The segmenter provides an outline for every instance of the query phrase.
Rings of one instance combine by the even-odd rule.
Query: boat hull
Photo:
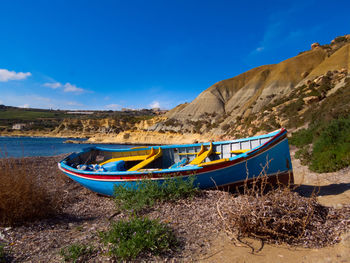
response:
[[[242,157],[224,162],[201,167],[190,167],[176,170],[166,169],[159,171],[141,173],[143,172],[105,174],[85,173],[72,169],[63,162],[59,162],[59,168],[69,177],[85,187],[100,194],[110,196],[114,196],[114,187],[120,185],[131,188],[137,188],[138,182],[143,179],[146,180],[155,180],[161,184],[161,183],[170,178],[181,178],[186,180],[190,177],[195,176],[194,184],[201,189],[224,188],[234,187],[250,181],[260,177],[265,177],[272,182],[280,182],[286,184],[293,184],[293,178],[292,167],[288,142],[285,130],[282,130],[267,143],[250,152]]]

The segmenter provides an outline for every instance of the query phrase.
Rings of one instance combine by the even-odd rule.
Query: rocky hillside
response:
[[[155,131],[173,131],[185,133],[208,133],[208,137],[227,135],[251,135],[260,130],[270,130],[282,126],[292,128],[298,127],[311,119],[308,108],[319,108],[318,104],[327,104],[327,100],[333,100],[336,95],[336,91],[342,92],[342,87],[348,86],[346,80],[350,67],[350,35],[334,38],[330,44],[324,45],[313,43],[309,51],[302,52],[297,56],[273,65],[260,66],[230,79],[219,81],[201,93],[195,100],[188,104],[183,104],[171,110],[167,114],[168,119],[151,127]],[[347,109],[350,104],[346,104]]]

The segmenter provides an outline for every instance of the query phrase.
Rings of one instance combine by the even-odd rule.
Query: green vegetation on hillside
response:
[[[350,117],[345,118],[335,119],[330,122],[319,122],[312,125],[307,129],[303,129],[293,134],[290,142],[300,148],[296,153],[296,157],[301,159],[302,163],[309,165],[310,169],[316,172],[332,172],[341,169],[350,165]]]
[[[350,98],[350,79],[345,79],[345,86],[338,90],[327,98],[326,103],[319,103],[305,112],[303,122],[308,121],[310,122],[309,128],[300,130],[293,135],[290,142],[300,148],[296,154],[296,158],[300,158],[303,164],[308,164],[311,170],[318,172],[329,172],[336,171],[350,165],[350,108],[349,104]]]

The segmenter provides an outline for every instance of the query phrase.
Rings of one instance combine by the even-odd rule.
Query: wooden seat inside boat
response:
[[[146,160],[149,155],[149,154],[145,155],[141,155],[129,156],[125,156],[116,158],[112,158],[104,162],[100,163],[100,165],[103,165],[109,163],[118,161],[122,160],[126,162],[129,161],[141,161]]]
[[[201,163],[209,156],[213,153],[213,145],[211,142],[208,150],[205,150],[204,146],[202,144],[200,150],[197,154],[196,158],[195,158],[188,164],[193,165],[199,165]]]
[[[149,164],[158,158],[162,156],[162,151],[160,147],[156,150],[152,147],[151,146],[151,150],[148,150],[148,154],[123,156],[112,158],[99,164],[101,166],[111,163],[116,163],[120,161],[129,162],[132,164],[132,162],[134,162],[141,161],[127,170],[130,171],[136,171],[140,169],[144,168]],[[142,153],[146,153],[144,150]]]
[[[145,167],[152,162],[158,158],[162,156],[162,151],[160,147],[159,146],[157,153],[152,146],[151,151],[151,152],[147,157],[147,158],[142,161],[131,168],[127,171],[136,171]]]

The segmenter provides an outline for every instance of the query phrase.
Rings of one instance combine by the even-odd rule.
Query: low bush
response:
[[[331,245],[339,242],[341,234],[348,230],[348,220],[350,213],[350,207],[346,207],[339,209],[324,206],[318,203],[317,198],[320,188],[315,187],[309,197],[299,195],[298,191],[303,191],[296,185],[285,184],[279,183],[271,185],[266,174],[263,171],[253,182],[248,184],[246,180],[243,187],[236,196],[230,195],[223,195],[217,203],[217,210],[222,221],[222,225],[225,231],[230,237],[232,241],[242,243],[251,248],[253,253],[258,252],[263,248],[265,242],[279,244],[283,243],[312,248],[317,248]],[[252,242],[247,242],[243,239],[247,237],[257,239],[261,241],[261,247],[255,247]]]
[[[339,242],[341,234],[348,228],[347,224],[342,222],[349,216],[350,211],[347,207],[342,210],[326,207],[318,203],[315,194],[311,198],[303,197],[287,188],[279,188],[262,195],[256,192],[248,194],[241,195],[232,200],[226,200],[223,202],[231,205],[222,205],[219,209],[226,232],[230,234],[232,239],[243,243],[251,248],[253,253],[258,252],[263,248],[264,242],[281,244],[282,243],[307,247],[324,247]],[[255,238],[262,241],[260,248],[253,247],[250,243],[243,241],[245,237]]]
[[[127,185],[121,185],[115,187],[115,202],[118,208],[122,210],[125,210],[134,212],[138,212],[145,208],[153,206],[156,202],[167,201],[174,201],[183,198],[191,197],[198,193],[198,188],[195,187],[194,184],[195,177],[193,176],[185,180],[181,178],[165,179],[163,183],[159,183],[153,180],[142,180],[133,188],[127,187]]]
[[[48,217],[57,213],[61,208],[60,196],[58,192],[53,192],[51,188],[38,178],[36,168],[25,158],[23,159],[0,159],[0,225],[16,225],[25,223],[39,219]]]
[[[92,246],[88,246],[83,244],[76,243],[61,249],[60,254],[65,262],[78,262],[78,259],[80,262],[84,262],[86,258],[94,252],[94,248]]]
[[[327,123],[323,122],[318,122],[313,124],[307,129],[303,129],[293,134],[290,141],[294,145],[301,148],[296,154],[296,158],[300,158],[303,163],[309,164],[310,169],[316,172],[331,172],[339,170],[350,165],[350,117],[345,118],[335,119]],[[311,152],[307,149],[309,144],[313,144]]]
[[[322,130],[319,137],[314,142],[312,154],[312,158],[310,166],[310,169],[319,172],[332,172],[341,169],[350,165],[350,118],[346,119],[342,119],[333,121]]]
[[[313,130],[307,129],[302,129],[292,134],[292,136],[289,141],[290,141],[290,143],[298,147],[302,147],[306,145],[311,144],[313,139]]]
[[[135,259],[142,254],[151,253],[153,255],[157,255],[169,251],[176,246],[177,242],[176,238],[170,228],[157,220],[151,220],[147,218],[141,218],[135,217],[128,221],[122,220],[112,224],[111,229],[106,232],[101,232],[100,236],[104,244],[108,246],[108,251],[111,256],[121,260],[128,260]]]

